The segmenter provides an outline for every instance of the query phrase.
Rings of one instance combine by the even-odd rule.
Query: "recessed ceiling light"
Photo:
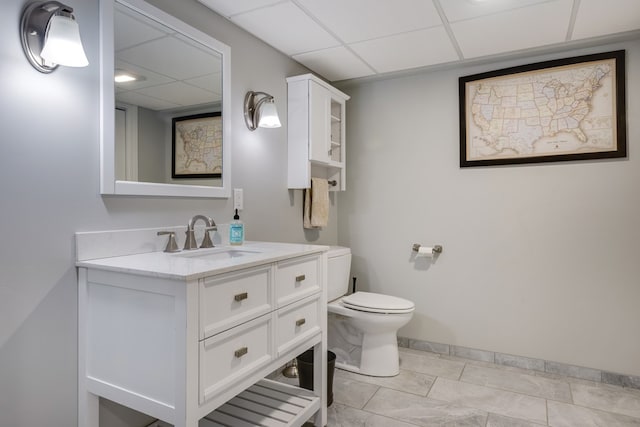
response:
[[[125,83],[135,81],[141,81],[146,79],[142,76],[139,76],[124,70],[116,70],[115,73],[114,79],[116,83]]]
[[[125,74],[115,75],[114,79],[116,83],[124,83],[133,81],[138,80],[133,76]]]

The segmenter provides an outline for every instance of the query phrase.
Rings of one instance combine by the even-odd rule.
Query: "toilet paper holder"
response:
[[[432,247],[434,255],[435,254],[439,254],[442,253],[443,249],[444,248],[440,245],[436,245]],[[417,243],[414,243],[412,247],[412,249],[414,252],[418,252],[422,245]]]

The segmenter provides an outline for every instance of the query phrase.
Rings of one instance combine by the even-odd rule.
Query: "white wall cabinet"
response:
[[[346,146],[345,129],[346,119],[345,110],[346,102],[350,97],[312,74],[307,74],[287,78],[288,92],[288,188],[298,189],[310,187],[311,177],[325,178],[335,183],[330,189],[336,191],[346,189]]]
[[[200,262],[161,253],[79,261],[79,424],[85,427],[98,427],[98,397],[106,398],[179,427],[206,427],[222,421],[230,425],[247,425],[240,420],[249,418],[257,425],[300,426],[315,413],[317,426],[326,425],[326,256],[321,246],[284,256],[282,250],[294,245],[279,244],[279,257],[233,267],[232,263],[221,272],[175,273],[169,270],[181,265],[189,267]],[[314,371],[316,390],[309,391],[263,379],[267,375],[311,346],[318,361]],[[264,405],[239,397],[243,393],[263,395],[269,399]],[[166,266],[167,271],[137,270],[131,267],[145,264]],[[287,410],[277,412],[278,398]],[[284,418],[269,419],[282,412]],[[300,408],[298,413],[290,412],[293,407]],[[235,403],[226,405],[232,398]]]

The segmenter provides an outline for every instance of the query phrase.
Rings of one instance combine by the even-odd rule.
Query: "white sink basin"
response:
[[[199,249],[195,250],[185,251],[174,254],[176,256],[209,261],[229,260],[234,258],[243,257],[249,255],[254,255],[262,253],[261,251],[241,249],[241,248],[226,248]]]

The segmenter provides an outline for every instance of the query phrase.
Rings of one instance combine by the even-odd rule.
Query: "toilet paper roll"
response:
[[[424,246],[420,246],[417,252],[417,256],[420,257],[433,258],[434,254],[434,249],[431,247]]]

